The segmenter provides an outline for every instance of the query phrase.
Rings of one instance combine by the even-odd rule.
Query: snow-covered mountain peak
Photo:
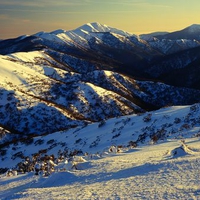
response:
[[[62,32],[59,30],[55,30],[57,31],[50,32],[50,33],[42,31],[43,32],[39,32],[33,35],[34,36],[45,39],[46,40],[54,41],[60,43],[61,43],[65,42],[56,35],[60,35],[58,34]]]
[[[33,35],[34,36],[41,38],[45,40],[53,41],[57,43],[66,43],[71,45],[78,44],[85,47],[88,47],[88,40],[89,40],[94,37],[98,40],[99,38],[101,41],[101,36],[99,35],[100,36],[96,38],[96,34],[99,33],[105,33],[110,32],[108,33],[116,34],[119,36],[128,37],[133,36],[138,37],[136,36],[131,34],[122,30],[121,30],[107,26],[108,25],[103,25],[97,22],[92,22],[94,23],[88,23],[81,26],[80,27],[70,31],[66,31],[62,29],[60,29],[50,32],[43,32],[45,31],[39,32]]]
[[[200,24],[194,24],[186,28],[189,32],[193,33],[196,32],[200,32]]]
[[[97,22],[92,22],[94,23],[88,23],[82,26],[81,26],[73,31],[74,32],[76,33],[81,31],[83,32],[87,32],[89,33],[94,32],[92,33],[97,32],[111,32],[119,35],[126,36],[130,36],[134,35],[125,31],[110,27],[106,25],[103,25]]]
[[[56,30],[49,33],[52,34],[56,35],[61,34],[66,32],[66,30],[61,29],[57,29],[59,30]]]
[[[88,32],[108,32],[110,31],[110,27],[109,29],[108,26],[100,24],[101,23],[94,22],[93,23],[89,23],[85,24],[74,30],[75,32],[79,30],[82,30]]]
[[[76,45],[81,46],[88,48],[89,48],[89,46],[88,41],[90,41],[93,37],[97,42],[97,40],[101,41],[103,36],[108,33],[113,34],[111,35],[117,36],[118,39],[122,37],[126,37],[123,39],[126,40],[125,38],[130,38],[128,37],[140,39],[139,38],[139,36],[135,35],[132,34],[125,31],[110,27],[106,25],[101,24],[97,22],[92,22],[94,23],[88,23],[81,26],[75,29],[70,31],[65,31],[67,30],[60,29],[50,32],[46,32],[42,31],[37,33],[33,35],[46,41],[47,40],[58,43],[72,45],[72,46]]]

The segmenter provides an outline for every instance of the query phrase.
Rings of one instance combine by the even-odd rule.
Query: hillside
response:
[[[41,32],[35,34],[31,36],[24,36],[14,39],[0,41],[0,75],[1,81],[0,96],[1,100],[0,105],[0,123],[2,139],[0,143],[25,137],[29,135],[35,136],[50,133],[115,117],[154,110],[171,105],[190,105],[199,102],[200,93],[199,88],[198,65],[199,55],[198,51],[199,47],[187,46],[187,42],[185,43],[187,50],[177,49],[176,53],[167,55],[153,46],[150,41],[142,39],[139,36],[131,34],[121,30],[97,23],[88,23],[72,31],[58,30],[49,33]],[[167,46],[173,40],[161,39],[157,42],[165,40]],[[197,34],[199,29],[192,32]]]
[[[70,199],[121,199],[125,198],[130,199],[186,199],[200,199],[199,173],[200,160],[200,141],[195,138],[186,140],[190,153],[186,151],[183,155],[179,151],[181,148],[180,140],[170,140],[164,143],[132,149],[127,149],[119,153],[110,153],[106,154],[100,158],[98,157],[89,158],[85,157],[87,160],[78,163],[78,170],[68,170],[64,171],[63,169],[68,169],[66,164],[62,163],[57,166],[57,170],[63,170],[54,173],[48,177],[37,176],[32,173],[20,174],[17,176],[6,177],[5,175],[1,175],[0,182],[1,186],[0,191],[0,199],[66,199],[66,197]],[[168,156],[168,152],[175,152],[179,152],[173,157]]]
[[[198,76],[193,73],[193,70],[185,72],[185,68],[190,67],[195,67],[195,63],[199,61],[198,47],[200,46],[200,41],[199,37],[200,33],[199,25],[193,25],[182,30],[171,33],[163,34],[159,36],[153,34],[149,37],[138,36],[121,30],[97,23],[89,23],[70,31],[61,30],[57,30],[50,32],[41,32],[28,36],[21,36],[17,38],[0,41],[0,54],[5,55],[18,52],[44,51],[60,63],[67,67],[71,67],[72,62],[77,63],[82,66],[85,66],[82,72],[93,70],[95,68],[106,70],[110,70],[128,75],[137,78],[159,80],[168,84],[192,88],[198,78]],[[177,75],[186,76],[188,73],[192,75],[195,80],[194,83],[190,83],[183,81],[176,84],[173,77],[172,82],[164,79],[165,75],[173,74],[175,69],[180,70]],[[166,59],[173,67],[173,72],[170,67],[166,66]],[[70,63],[66,63],[66,59],[70,59]]]
[[[126,198],[142,199],[140,198],[157,199],[195,199],[200,197],[199,189],[200,146],[199,141],[200,107],[199,103],[192,106],[169,107],[143,114],[120,117],[101,122],[79,127],[65,131],[58,132],[44,136],[40,136],[27,140],[22,140],[1,148],[1,160],[0,164],[1,172],[5,172],[9,168],[15,170],[28,160],[31,164],[36,157],[38,162],[43,162],[43,159],[49,156],[54,156],[56,164],[54,172],[47,176],[41,175],[35,175],[33,171],[24,173],[19,170],[18,175],[7,175],[8,172],[0,175],[0,181],[1,185],[0,194],[0,198],[6,199],[30,199],[45,198],[52,199],[69,197],[73,199],[84,198]]]
[[[175,87],[158,82],[146,81],[139,81],[124,75],[111,71],[93,68],[93,71],[82,73],[83,67],[90,67],[87,63],[83,64],[79,71],[79,59],[74,64],[74,57],[70,58],[65,57],[65,63],[71,67],[66,67],[44,52],[36,51],[25,53],[16,53],[5,56],[1,56],[0,61],[1,91],[0,96],[2,100],[0,103],[1,117],[1,126],[11,133],[10,138],[5,135],[8,141],[14,138],[20,138],[30,134],[37,135],[50,133],[61,130],[67,129],[72,127],[106,119],[113,117],[131,114],[160,108],[166,105],[182,105],[195,103],[200,96],[199,90]]]
[[[66,131],[56,132],[52,134],[40,136],[23,140],[16,141],[12,144],[1,147],[1,157],[2,161],[0,165],[1,168],[9,167],[13,167],[24,158],[40,152],[40,150],[45,150],[45,153],[49,155],[53,154],[56,156],[60,150],[62,152],[66,151],[69,153],[77,150],[83,153],[100,153],[108,149],[111,145],[120,146],[131,146],[135,147],[144,144],[152,144],[169,139],[178,139],[195,137],[199,137],[200,133],[199,125],[200,125],[200,104],[195,104],[191,106],[186,106],[170,107],[142,114],[119,117],[87,125],[79,126]]]
[[[50,32],[41,32],[31,35],[25,35],[17,38],[0,41],[0,169],[0,199],[66,199],[124,199],[200,199],[199,177],[200,157],[199,139],[200,133],[200,80],[199,75],[200,53],[200,30],[199,25],[193,25],[182,30],[171,33],[157,33],[137,35],[94,22],[83,25],[74,30],[68,31],[61,29]]]

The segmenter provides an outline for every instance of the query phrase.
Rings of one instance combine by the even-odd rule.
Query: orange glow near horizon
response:
[[[198,0],[150,0],[110,0],[112,1],[104,0],[100,1],[96,0],[60,0],[56,1],[50,0],[36,0],[32,2],[24,0],[8,0],[2,0],[0,3],[0,23],[1,27],[0,32],[0,38],[2,39],[15,37],[26,34],[30,35],[40,31],[52,31],[58,29],[71,30],[89,22],[97,22],[135,34],[139,34],[160,31],[166,31],[170,32],[182,29],[193,24],[200,24],[200,13],[198,9],[200,8],[200,1]]]

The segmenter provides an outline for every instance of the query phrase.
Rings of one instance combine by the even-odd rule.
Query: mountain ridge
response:
[[[85,124],[96,122],[114,117],[154,110],[170,105],[183,105],[196,103],[199,101],[200,93],[198,85],[198,68],[195,67],[200,59],[198,52],[199,47],[194,47],[197,42],[191,45],[191,41],[181,40],[154,39],[153,41],[143,40],[138,36],[130,34],[120,30],[96,23],[89,23],[71,31],[57,30],[48,33],[42,32],[37,33],[31,36],[22,36],[15,39],[0,41],[0,53],[1,91],[0,95],[3,100],[0,104],[2,127],[6,127],[7,131],[18,133],[18,137],[31,134],[45,134]],[[176,81],[180,73],[185,81]],[[170,75],[173,71],[176,76]]]
[[[200,193],[199,182],[200,151],[199,147],[200,127],[200,80],[199,76],[200,68],[200,41],[195,39],[167,39],[163,34],[160,39],[153,35],[143,38],[97,23],[89,23],[74,31],[57,30],[48,33],[40,32],[30,36],[22,36],[12,39],[0,41],[0,165],[0,198],[8,199],[19,198],[41,199],[41,194],[43,199],[62,198],[81,199],[102,198],[115,199],[126,198],[131,199],[146,198],[151,199],[198,198]],[[198,36],[198,26],[193,25],[191,31],[194,37]]]
[[[179,39],[194,39],[199,40],[200,38],[200,24],[193,24],[181,30],[169,33],[161,36],[157,36],[157,38],[172,39],[172,40]]]

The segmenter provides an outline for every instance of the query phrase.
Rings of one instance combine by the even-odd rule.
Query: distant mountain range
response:
[[[173,33],[156,33],[145,35],[134,35],[121,30],[97,23],[88,23],[72,31],[58,30],[51,32],[41,32],[28,36],[21,36],[17,38],[0,41],[0,123],[1,143],[24,137],[28,135],[40,135],[68,129],[79,125],[84,126],[90,123],[97,122],[111,118],[153,110],[172,105],[187,105],[199,102],[200,96],[200,25],[194,25]]]

